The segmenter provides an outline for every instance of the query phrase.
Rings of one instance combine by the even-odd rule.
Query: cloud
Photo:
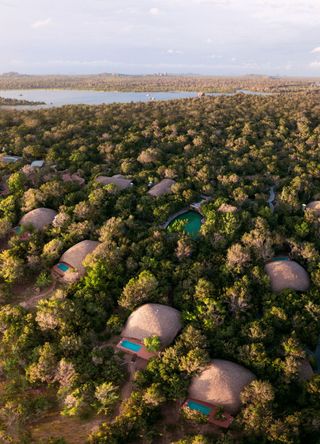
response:
[[[93,66],[112,65],[117,65],[118,63],[112,61],[107,59],[89,60],[71,60],[61,59],[58,59],[54,60],[49,60],[45,62],[40,62],[40,64],[54,65],[69,66]]]
[[[220,5],[227,5],[231,4],[231,1],[229,0],[193,0],[194,3],[199,4],[203,4]]]
[[[181,50],[169,49],[167,51],[168,54],[177,54],[175,55],[179,54],[183,54],[183,52]]]
[[[212,54],[208,55],[209,60],[210,59],[215,59],[213,60],[217,59],[221,59],[223,57],[220,55],[215,54]]]
[[[34,29],[36,29],[48,26],[52,21],[52,19],[50,18],[46,18],[48,19],[39,20],[32,23],[31,27]]]
[[[320,45],[319,47],[315,47],[311,52],[312,53],[320,53]]]
[[[320,69],[320,61],[315,61],[311,62],[309,66],[312,68]]]
[[[159,8],[154,7],[149,10],[149,14],[155,16],[160,14],[160,12]]]

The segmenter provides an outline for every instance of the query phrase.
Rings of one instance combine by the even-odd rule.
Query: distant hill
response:
[[[21,74],[17,72],[6,72],[8,73],[3,73],[2,76],[5,77],[20,77],[29,76],[26,74]]]

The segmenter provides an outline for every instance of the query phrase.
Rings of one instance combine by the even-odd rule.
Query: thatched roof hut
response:
[[[26,226],[30,225],[34,227],[34,229],[41,231],[47,226],[51,224],[57,214],[57,212],[51,209],[47,208],[38,208],[29,212],[22,217],[18,225],[22,225]]]
[[[86,256],[92,253],[100,243],[96,241],[89,240],[85,240],[76,244],[70,248],[61,256],[60,261],[69,265],[78,273],[78,276],[81,276],[85,274],[85,269],[83,265],[83,261],[85,260]]]
[[[265,266],[265,270],[269,277],[271,281],[271,286],[273,291],[277,292],[281,291],[285,289],[290,289],[298,291],[306,291],[309,289],[310,283],[309,277],[307,273],[301,265],[294,261],[288,260],[271,261]]]
[[[33,168],[42,168],[44,166],[45,162],[44,160],[34,160],[36,161],[32,161],[30,165]]]
[[[219,212],[226,213],[233,213],[237,211],[237,207],[234,206],[230,204],[222,203],[218,209]]]
[[[307,204],[306,208],[311,210],[318,216],[320,216],[320,201],[313,201],[308,204]]]
[[[302,381],[307,381],[313,377],[314,373],[313,369],[310,363],[307,359],[302,359],[300,363],[299,362],[298,371],[299,379]]]
[[[95,180],[99,183],[103,185],[107,185],[112,184],[116,186],[121,190],[125,189],[131,186],[132,185],[132,181],[119,174],[111,177],[105,176],[98,176]]]
[[[4,161],[3,162],[8,164],[9,163],[15,163],[23,159],[22,158],[22,157],[10,155],[6,155],[4,156],[0,156],[0,161]]]
[[[157,197],[162,195],[167,194],[172,192],[171,188],[176,182],[172,179],[164,179],[152,187],[148,192],[151,196],[153,196]]]
[[[121,334],[122,337],[125,337],[137,339],[141,341],[145,338],[153,335],[158,336],[161,342],[162,346],[166,346],[173,342],[174,339],[182,327],[181,320],[181,315],[179,311],[169,306],[158,304],[149,303],[140,307],[131,314],[128,319],[125,327]]]
[[[231,414],[235,414],[239,411],[241,404],[240,395],[245,386],[254,380],[255,376],[252,372],[240,365],[226,360],[214,359],[205,369],[204,371],[197,376],[193,377],[189,390],[189,397],[218,406],[222,406],[225,410]]]
[[[63,182],[67,183],[68,182],[76,182],[80,185],[84,185],[85,181],[82,177],[75,173],[73,174],[71,174],[67,172],[67,173],[62,174],[62,178]]]

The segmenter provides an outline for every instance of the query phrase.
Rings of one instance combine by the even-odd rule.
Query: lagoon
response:
[[[194,98],[198,96],[198,92],[185,92],[181,91],[161,92],[118,92],[87,90],[42,89],[18,89],[14,90],[0,90],[0,97],[32,101],[41,101],[46,103],[46,105],[29,105],[3,106],[0,108],[33,109],[38,109],[63,106],[66,105],[96,105],[118,103],[145,102],[163,100],[168,100]],[[264,95],[267,93],[258,93],[245,90],[241,90],[231,93],[208,93],[207,96],[231,96],[240,93],[245,94]]]

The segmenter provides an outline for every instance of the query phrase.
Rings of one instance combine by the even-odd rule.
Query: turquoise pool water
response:
[[[188,401],[187,405],[190,409],[195,410],[205,415],[209,415],[211,413],[212,409],[212,408],[194,401]]]
[[[22,232],[22,227],[20,226],[18,226],[14,228],[15,233],[17,234],[21,234]]]
[[[128,340],[124,340],[122,341],[121,341],[120,345],[125,348],[131,351],[136,352],[140,351],[142,347],[142,345],[134,343]]]
[[[184,231],[188,234],[194,237],[198,235],[202,224],[201,219],[202,221],[202,217],[198,212],[192,211],[188,211],[178,216],[169,224],[168,228],[172,226],[176,221],[186,221],[186,223],[184,226]]]
[[[58,269],[64,272],[68,271],[69,267],[69,266],[63,263],[59,263],[57,266]]]
[[[287,257],[275,257],[277,258],[273,258],[272,261],[287,261],[291,260]]]

